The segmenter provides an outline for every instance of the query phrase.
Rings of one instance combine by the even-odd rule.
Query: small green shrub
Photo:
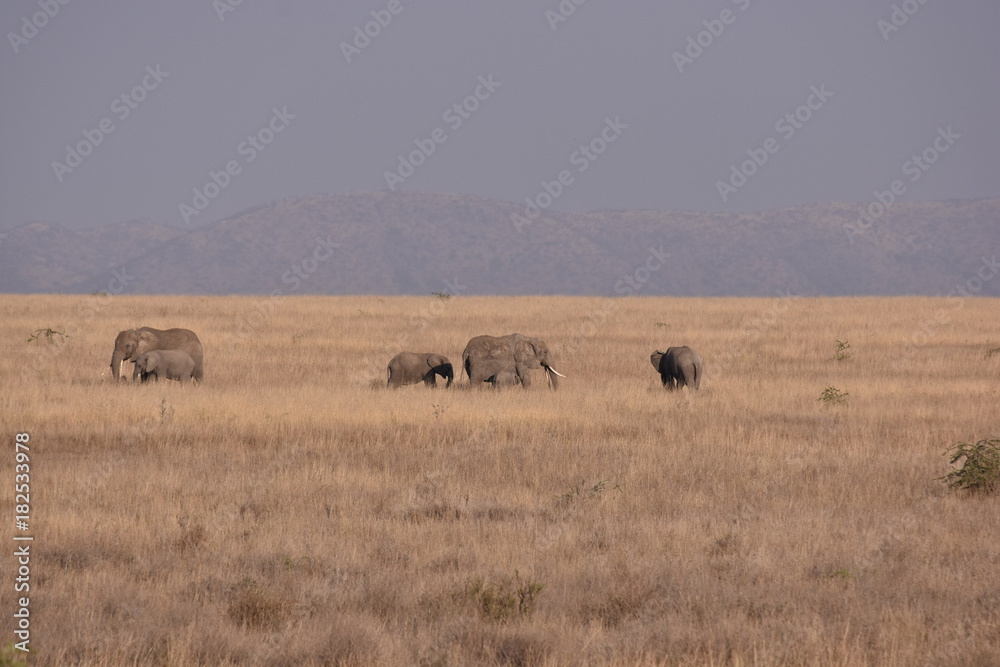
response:
[[[841,361],[849,358],[853,355],[850,351],[850,343],[846,341],[841,341],[836,339],[837,347],[835,353],[836,360]]]
[[[27,340],[28,343],[37,342],[43,338],[50,344],[58,342],[64,342],[69,336],[68,334],[49,328],[40,328],[35,330],[31,336]],[[57,342],[56,336],[60,337]]]
[[[519,573],[515,571],[515,577],[493,582],[487,582],[479,577],[469,580],[461,594],[474,602],[482,618],[493,623],[506,623],[512,620],[528,616],[533,613],[536,598],[545,586],[541,583],[522,580]]]
[[[0,647],[0,667],[18,667],[29,664],[27,662],[29,653],[17,649],[13,640]]]
[[[578,500],[583,499],[591,499],[596,498],[602,494],[607,488],[608,480],[600,480],[591,486],[582,479],[576,485],[570,488],[564,493],[557,497],[555,505],[559,508],[565,508],[571,505]],[[612,489],[621,493],[625,491],[618,483]]]
[[[818,400],[827,404],[845,404],[849,393],[841,391],[833,386],[829,386],[823,390]]]
[[[984,356],[984,359],[988,359],[996,355],[1000,355],[1000,347],[996,347],[988,350],[987,351]]]
[[[978,440],[975,444],[961,442],[954,445],[947,452],[952,466],[964,459],[960,467],[941,477],[952,489],[984,494],[996,492],[1000,485],[1000,438]]]

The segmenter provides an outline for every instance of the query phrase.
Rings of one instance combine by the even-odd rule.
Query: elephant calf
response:
[[[176,350],[156,350],[143,353],[136,359],[136,370],[140,373],[142,382],[146,382],[151,375],[157,381],[162,377],[167,379],[178,380],[182,383],[190,382],[195,369],[195,361],[186,351]]]
[[[499,371],[488,380],[494,389],[501,389],[515,386],[521,382],[513,371]]]
[[[433,353],[400,352],[390,361],[387,367],[387,386],[395,388],[404,385],[415,384],[421,382],[428,386],[436,386],[436,379],[438,375],[446,380],[446,387],[450,387],[454,377],[453,366],[446,356]]]
[[[702,372],[702,359],[695,351],[686,346],[668,347],[666,352],[656,351],[651,355],[650,360],[659,373],[663,384],[669,390],[674,390],[675,384],[679,388],[687,386],[693,390],[699,389]]]

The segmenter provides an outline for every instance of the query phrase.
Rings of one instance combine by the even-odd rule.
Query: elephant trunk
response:
[[[113,354],[111,362],[111,368],[114,379],[116,381],[120,380],[125,356],[123,352],[116,349]]]

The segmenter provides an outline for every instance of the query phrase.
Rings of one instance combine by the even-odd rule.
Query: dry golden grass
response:
[[[983,357],[1000,343],[997,299],[856,299],[324,298],[0,296],[0,405],[8,454],[2,455],[4,537],[11,546],[13,433],[31,433],[34,549],[31,598],[34,664],[141,665],[465,665],[471,664],[606,665],[835,665],[998,664],[1000,641],[1000,498],[958,495],[935,479],[949,471],[944,449],[956,442],[998,435],[1000,356]],[[514,331],[547,339],[566,381],[551,393],[538,373],[533,387],[500,393],[466,387],[384,389],[386,361],[400,349],[441,352],[457,364],[469,337]],[[106,371],[117,331],[139,325],[193,328],[205,343],[205,384],[113,385]],[[654,348],[688,343],[705,358],[706,375],[700,392],[665,393],[648,358]],[[0,606],[9,626],[14,605],[12,557],[6,555]],[[25,342],[32,331],[48,327],[71,334],[65,343]],[[831,386],[849,395],[842,405],[817,400]],[[850,342],[849,359],[836,360],[837,340]]]

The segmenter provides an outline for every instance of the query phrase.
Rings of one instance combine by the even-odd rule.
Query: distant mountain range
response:
[[[731,296],[818,295],[943,295],[976,276],[985,259],[1000,255],[1000,199],[908,203],[898,202],[880,211],[881,204],[831,203],[743,214],[715,214],[652,210],[600,211],[582,214],[528,210],[524,205],[475,197],[443,194],[368,192],[333,196],[319,195],[279,200],[203,226],[179,229],[142,220],[80,230],[37,221],[0,233],[0,292],[17,293],[245,294],[517,294]],[[1000,280],[985,280],[980,294],[1000,296]]]

